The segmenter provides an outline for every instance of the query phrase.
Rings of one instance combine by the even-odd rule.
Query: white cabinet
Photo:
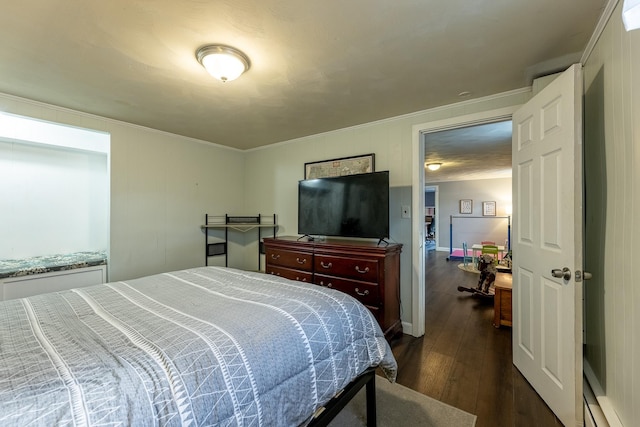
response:
[[[107,278],[106,265],[95,266],[30,275],[0,279],[0,285],[1,289],[0,300],[6,300],[26,297],[39,294],[53,292],[97,284],[105,283]]]

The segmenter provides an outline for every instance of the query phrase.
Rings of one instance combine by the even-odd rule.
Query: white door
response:
[[[576,271],[582,272],[582,83],[581,65],[573,66],[559,76],[513,115],[513,283],[513,362],[565,426],[582,425],[582,291],[580,278],[576,279]]]

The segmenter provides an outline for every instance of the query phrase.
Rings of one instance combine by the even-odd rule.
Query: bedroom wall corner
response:
[[[244,200],[243,193],[245,181],[243,152],[213,144],[160,131],[5,94],[0,94],[0,111],[32,118],[105,132],[111,134],[110,173],[110,223],[108,281],[125,280],[151,274],[204,265],[204,234],[199,226],[204,223],[204,213],[241,211]],[[225,264],[224,257],[213,262]],[[232,252],[231,257],[242,257]]]

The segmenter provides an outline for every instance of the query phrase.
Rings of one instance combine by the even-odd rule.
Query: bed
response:
[[[397,365],[378,325],[368,309],[346,294],[333,290],[258,273],[217,267],[200,267],[121,282],[116,282],[0,302],[0,425],[144,425],[297,426],[318,422],[314,415],[345,390],[363,384],[363,378],[372,378],[372,367],[377,367],[394,382]],[[340,408],[347,402],[338,398]],[[366,379],[368,391],[373,382]]]

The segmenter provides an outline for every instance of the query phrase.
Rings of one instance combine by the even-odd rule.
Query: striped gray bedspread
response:
[[[333,290],[261,274],[216,267],[203,267],[3,302],[0,302],[0,426],[144,426],[151,425],[290,426],[305,425],[315,411],[368,367],[380,365],[391,381],[395,379],[396,363],[378,325],[368,309],[349,296]]]

